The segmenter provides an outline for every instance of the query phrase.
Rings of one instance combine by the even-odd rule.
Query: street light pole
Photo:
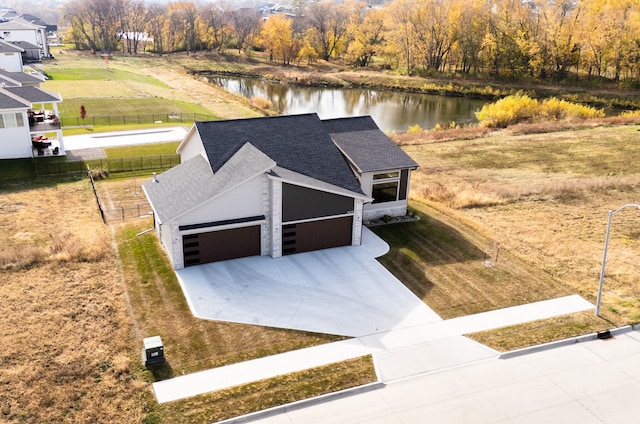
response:
[[[640,211],[640,204],[629,203],[622,206],[614,211],[609,209],[608,215],[608,219],[605,239],[603,255],[601,270],[600,274],[598,296],[597,296],[595,316],[599,316],[603,288],[605,268],[607,253],[608,244],[610,232],[612,218],[615,214],[624,209],[628,207],[634,207]]]

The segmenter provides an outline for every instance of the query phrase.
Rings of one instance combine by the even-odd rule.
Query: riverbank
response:
[[[239,76],[265,79],[289,85],[355,88],[372,88],[450,96],[462,96],[486,100],[495,100],[508,95],[523,92],[538,98],[555,97],[596,107],[624,110],[640,108],[639,90],[619,87],[613,83],[599,82],[592,82],[592,86],[573,85],[565,82],[508,81],[462,75],[420,76],[410,76],[402,75],[397,72],[378,68],[357,69],[339,61],[284,66],[269,61],[265,54],[254,53],[249,57],[229,51],[221,54],[215,53],[183,55],[174,55],[169,60],[176,63],[190,75],[206,75]]]

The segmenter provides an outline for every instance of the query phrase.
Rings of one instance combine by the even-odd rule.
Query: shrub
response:
[[[423,132],[424,131],[422,127],[418,124],[415,125],[411,126],[410,126],[407,131],[408,134],[418,134]]]
[[[522,123],[565,120],[581,120],[600,117],[604,116],[604,112],[599,109],[554,98],[547,99],[541,102],[521,93],[506,97],[491,104],[485,105],[476,115],[482,126],[493,128],[505,128],[510,125]]]
[[[274,104],[270,100],[260,97],[252,97],[250,101],[252,106],[258,109],[265,111],[273,111],[274,109]]]

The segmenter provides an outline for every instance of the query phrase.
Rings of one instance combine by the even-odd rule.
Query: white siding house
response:
[[[378,197],[386,214],[406,214],[406,190],[408,186],[409,169],[417,166],[407,155],[380,132],[371,120],[353,118],[343,121],[321,121],[316,114],[220,121],[199,122],[194,125],[178,148],[181,164],[143,184],[143,189],[153,209],[156,231],[175,268],[256,255],[279,257],[285,255],[340,246],[360,245],[362,241],[362,226],[369,206],[380,187],[373,177],[384,173],[384,196]],[[378,166],[369,169],[371,154],[355,154],[347,139],[364,140],[358,132],[364,132],[370,143],[363,147],[378,155]]]

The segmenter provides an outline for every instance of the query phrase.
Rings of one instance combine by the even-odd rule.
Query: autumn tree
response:
[[[63,16],[72,28],[72,31],[77,34],[81,34],[88,46],[94,53],[101,50],[113,51],[117,46],[118,40],[121,35],[121,18],[125,4],[124,0],[71,0],[63,6]]]
[[[250,36],[258,31],[260,27],[261,17],[257,10],[250,8],[243,8],[230,14],[230,20],[234,30],[235,38],[238,52],[241,52]]]
[[[316,41],[317,48],[323,60],[329,61],[332,56],[338,52],[341,45],[345,42],[350,13],[354,13],[355,9],[363,7],[352,2],[348,2],[338,6],[330,2],[314,2],[307,6],[306,13],[306,17],[309,27],[313,28],[317,38]]]
[[[404,63],[407,70],[407,75],[411,75],[415,64],[416,47],[417,41],[415,37],[414,28],[412,20],[415,7],[413,1],[407,0],[395,0],[386,7],[386,28],[387,52],[397,52],[401,59],[399,61]]]
[[[146,26],[147,30],[153,39],[154,47],[155,52],[161,56],[165,53],[165,34],[164,29],[166,25],[166,6],[156,3],[151,3],[148,8],[148,21]]]
[[[269,17],[263,25],[260,33],[260,37],[265,47],[270,55],[270,59],[281,61],[285,65],[290,64],[291,59],[297,56],[297,44],[294,39],[291,20],[281,14],[276,14]]]
[[[355,66],[362,67],[366,67],[376,53],[383,49],[384,39],[384,19],[385,15],[384,11],[377,9],[369,9],[363,15],[354,13],[351,16],[348,28],[349,44],[347,51],[347,57],[352,60]]]
[[[482,65],[483,40],[488,28],[489,11],[486,0],[462,0],[458,3],[461,10],[458,23],[459,31],[457,41],[457,52],[459,56],[459,63],[462,71],[469,74],[472,70],[474,75]]]
[[[209,49],[216,49],[221,52],[228,45],[233,29],[230,22],[231,11],[212,3],[207,3],[199,9],[200,16],[206,29],[205,38]]]

